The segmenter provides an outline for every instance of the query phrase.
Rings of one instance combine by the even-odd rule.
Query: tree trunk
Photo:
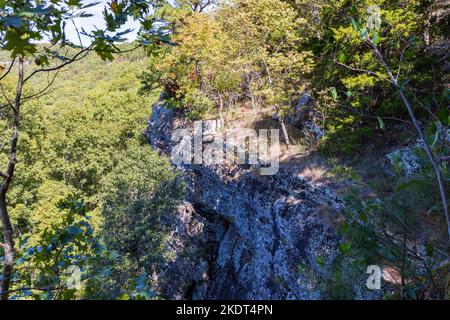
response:
[[[3,245],[5,254],[4,259],[4,263],[2,279],[1,284],[1,291],[0,300],[8,300],[8,295],[7,291],[9,290],[11,277],[13,271],[14,261],[14,249],[13,230],[11,222],[7,210],[6,197],[3,193],[0,197],[0,213],[2,222],[3,230],[3,237],[4,241]]]
[[[288,150],[290,146],[290,144],[289,138],[288,134],[283,117],[280,116],[279,119],[280,124],[283,134],[284,138],[287,148]]]
[[[195,76],[199,83],[199,89],[202,90],[203,90],[204,86],[203,80],[200,68],[199,62],[197,61],[195,61],[195,66],[194,64],[195,72]]]
[[[224,107],[223,99],[220,93],[218,95],[220,103],[219,106],[219,113],[220,121],[221,119],[222,123],[224,123],[223,112],[223,105]]]
[[[252,94],[254,93],[250,93],[251,97],[252,108],[254,117],[255,122],[257,118],[257,116],[256,99],[254,95]]]
[[[448,209],[448,204],[446,195],[445,186],[442,177],[439,160],[435,157],[429,145],[426,140],[425,134],[419,124],[417,119],[414,114],[412,107],[410,103],[399,84],[397,80],[393,75],[389,67],[385,61],[381,53],[371,40],[369,40],[370,45],[371,45],[380,61],[383,65],[391,80],[396,89],[398,90],[415,128],[419,136],[423,143],[423,147],[434,169],[440,192],[442,203],[447,224],[447,231],[450,238],[450,215]]]
[[[22,57],[20,57],[18,66],[19,70],[18,81],[14,105],[9,105],[13,110],[13,125],[10,143],[9,158],[3,181],[0,186],[0,213],[3,229],[4,249],[5,253],[3,273],[1,281],[1,289],[0,300],[7,300],[9,295],[8,292],[10,285],[11,278],[14,266],[14,254],[15,254],[12,223],[11,222],[7,207],[7,195],[14,173],[17,160],[16,156],[19,133],[20,117],[20,107],[23,83],[23,66],[24,62]]]

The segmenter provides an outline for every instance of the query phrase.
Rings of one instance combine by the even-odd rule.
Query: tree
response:
[[[170,226],[170,216],[176,212],[176,208],[183,195],[184,186],[175,170],[171,167],[167,159],[160,157],[145,144],[143,145],[131,145],[118,166],[111,171],[103,180],[103,191],[101,196],[102,206],[102,214],[105,220],[102,233],[108,250],[113,250],[119,254],[122,264],[113,267],[126,274],[114,279],[108,279],[108,285],[100,284],[106,292],[116,290],[115,297],[124,294],[123,281],[119,277],[128,279],[151,274],[155,264],[164,262],[169,254],[166,239],[168,234],[167,230]]]
[[[289,139],[284,120],[285,116],[291,112],[291,105],[295,94],[304,90],[308,84],[306,77],[312,70],[314,64],[311,52],[300,47],[302,37],[301,32],[304,26],[304,20],[300,19],[293,8],[288,4],[280,0],[247,1],[239,0],[232,2],[230,6],[225,5],[220,14],[221,21],[235,48],[235,58],[244,72],[244,86],[252,99],[253,105],[256,110],[255,101],[258,96],[270,106],[275,109],[278,114],[285,141],[289,146]]]
[[[218,1],[216,0],[176,0],[177,5],[181,7],[186,6],[188,6],[191,11],[192,9],[192,12],[196,12],[200,13],[202,12],[209,7],[216,5]]]
[[[448,232],[450,237],[450,220],[445,182],[442,172],[445,160],[445,136],[449,124],[448,115],[448,90],[446,86],[445,77],[440,70],[439,61],[431,54],[430,39],[442,37],[441,33],[446,29],[437,25],[430,29],[430,16],[434,6],[430,3],[425,4],[421,1],[395,1],[387,0],[379,1],[375,7],[371,1],[352,3],[345,1],[320,1],[314,2],[298,0],[289,2],[295,7],[299,7],[299,13],[308,23],[308,36],[304,45],[314,52],[318,62],[315,71],[313,86],[316,96],[325,90],[330,92],[335,103],[340,100],[339,108],[329,109],[334,117],[332,122],[335,127],[341,126],[344,130],[336,131],[336,136],[343,136],[349,128],[360,127],[361,119],[378,121],[381,129],[385,130],[385,120],[403,122],[413,127],[423,144],[423,148],[435,172],[443,209],[448,226]],[[420,119],[432,124],[424,130],[421,125]],[[431,143],[426,135],[426,131],[431,132],[433,136]],[[346,92],[340,99],[338,92]],[[443,99],[436,97],[441,91]],[[399,94],[392,95],[392,88]]]
[[[1,182],[0,189],[0,214],[2,221],[5,257],[1,284],[0,299],[8,299],[8,294],[14,263],[15,247],[13,230],[7,204],[7,195],[14,177],[18,157],[17,153],[21,120],[22,107],[25,102],[44,95],[54,83],[59,71],[63,68],[86,57],[88,53],[94,51],[104,59],[113,60],[113,54],[121,52],[116,43],[124,40],[123,36],[131,30],[118,32],[130,16],[142,22],[142,34],[147,34],[146,41],[139,44],[147,44],[151,40],[158,40],[160,35],[151,34],[152,24],[145,19],[152,3],[132,0],[126,1],[111,0],[102,12],[107,26],[105,30],[98,29],[89,34],[83,30],[78,33],[90,37],[91,43],[84,47],[80,36],[78,44],[74,44],[66,38],[65,33],[66,24],[73,21],[75,17],[85,17],[90,16],[82,11],[98,3],[84,4],[81,0],[59,1],[35,1],[19,0],[0,2],[0,7],[2,14],[0,21],[0,47],[10,52],[12,61],[0,77],[0,84],[3,96],[6,104],[0,108],[9,108],[12,114],[11,118],[11,133],[9,147],[9,156],[4,170],[0,171]],[[49,73],[48,83],[40,90],[28,96],[23,96],[23,90],[30,80],[40,73]],[[17,73],[14,99],[10,96],[3,86],[2,81],[13,72]],[[34,59],[34,68],[27,72],[29,66],[26,62],[30,57]],[[48,44],[40,46],[36,43],[43,40],[49,40]]]
[[[230,49],[229,42],[219,23],[210,15],[203,13],[185,11],[180,7],[177,12],[171,12],[169,16],[162,16],[172,22],[172,18],[183,21],[172,28],[173,35],[171,39],[176,45],[161,52],[159,59],[153,60],[150,73],[145,73],[142,78],[145,86],[144,91],[149,91],[163,86],[167,95],[178,108],[188,111],[190,117],[198,117],[213,107],[216,94],[219,100],[228,89],[224,87],[216,91],[215,83],[220,82],[225,79],[219,79],[217,75],[228,67],[227,60],[230,56]]]
[[[362,40],[367,42],[385,69],[391,83],[398,92],[402,100],[417,133],[422,143],[423,147],[434,170],[441,197],[445,217],[447,224],[447,231],[450,238],[450,216],[445,187],[445,182],[442,175],[441,166],[443,160],[439,153],[436,155],[433,151],[425,135],[424,131],[421,127],[413,109],[412,105],[405,92],[406,83],[399,83],[401,64],[398,68],[398,71],[395,77],[378,46],[380,40],[380,36],[376,27],[370,25],[368,20],[368,27],[362,30],[355,21],[354,26],[355,30],[359,32]],[[443,129],[444,136],[443,139],[445,144],[448,123],[449,119],[448,110],[443,109],[444,113],[439,116],[436,116],[438,122]],[[435,134],[440,135],[440,129],[436,124]],[[401,57],[399,61],[403,61]]]
[[[115,299],[125,294],[136,300],[136,281],[147,280],[142,272],[142,263],[137,267],[136,260],[117,252],[111,244],[122,233],[111,234],[106,245],[108,219],[119,212],[107,211],[112,215],[107,215],[101,199],[111,192],[106,185],[111,172],[128,168],[121,177],[124,184],[132,176],[131,171],[143,178],[146,172],[161,172],[171,167],[167,160],[158,159],[155,152],[150,151],[143,133],[148,115],[148,104],[157,99],[157,95],[142,97],[137,95],[136,89],[139,84],[137,76],[148,62],[144,49],[121,54],[114,62],[102,61],[96,54],[91,54],[61,73],[48,95],[27,103],[21,114],[22,127],[18,152],[20,159],[16,167],[13,183],[8,193],[8,210],[15,233],[16,253],[10,299]],[[49,250],[45,249],[55,236],[66,234],[67,228],[76,226],[77,221],[65,227],[60,221],[66,221],[71,213],[57,204],[71,194],[77,195],[77,202],[82,202],[94,234],[90,236],[86,232],[76,237],[85,237],[84,241],[99,245],[98,249],[85,251],[80,256],[77,248],[68,255],[65,251],[80,246],[72,241],[57,241]],[[171,226],[164,228],[157,223],[146,225],[145,232],[138,240],[137,246],[153,243],[165,244],[166,235]],[[74,266],[81,268],[81,286],[75,290],[67,288],[66,275]],[[160,260],[163,253],[155,250],[147,262],[147,269]],[[144,178],[141,185],[157,183],[163,175],[154,174],[152,179]],[[45,74],[40,74],[29,84],[38,84],[46,80]],[[0,115],[0,136],[6,136],[7,130],[3,130],[4,116]],[[167,193],[168,201],[163,202],[169,206],[174,193]],[[170,208],[158,215],[165,220]],[[31,94],[32,86],[28,85],[23,95]],[[6,152],[0,152],[0,162],[7,158]],[[129,44],[119,46],[122,51],[133,46]],[[139,167],[139,160],[153,160]],[[8,90],[13,84],[8,81],[3,84]],[[146,203],[152,206],[152,198],[148,198]],[[56,256],[61,248],[64,255]],[[3,259],[3,252],[0,246],[0,255]],[[54,269],[61,277],[55,277]],[[114,210],[121,211],[118,205]]]
[[[74,194],[62,183],[50,183],[42,185],[40,192],[52,192],[55,197],[47,197],[47,203],[42,204],[41,212],[36,215],[37,231],[30,237],[21,237],[16,262],[16,288],[19,283],[20,288],[9,290],[9,293],[14,293],[15,297],[26,298],[33,297],[37,299],[72,299],[76,297],[77,291],[81,285],[84,277],[92,276],[98,270],[93,270],[105,262],[105,253],[100,246],[98,238],[95,234],[91,218],[87,210],[85,202],[78,196]],[[80,281],[70,286],[71,278],[74,272],[80,277],[72,281]]]
[[[401,120],[401,114],[405,112],[418,135],[424,150],[434,170],[444,213],[448,226],[447,230],[450,237],[450,220],[444,180],[442,176],[443,150],[445,146],[445,137],[448,124],[448,108],[435,98],[431,99],[435,102],[425,106],[417,96],[418,90],[414,89],[413,84],[417,87],[429,87],[433,95],[437,85],[432,60],[417,59],[415,55],[425,55],[424,50],[426,37],[420,38],[423,34],[425,26],[417,21],[424,21],[427,12],[418,1],[409,1],[399,8],[398,3],[386,0],[381,3],[381,7],[371,5],[367,2],[347,7],[345,3],[337,3],[347,10],[347,18],[352,24],[342,25],[342,18],[330,28],[336,43],[327,48],[332,57],[332,63],[346,69],[345,74],[337,74],[333,69],[331,77],[340,76],[347,96],[346,108],[378,120],[383,130],[385,126],[383,119]],[[436,138],[433,144],[439,145],[434,152],[416,114],[422,109],[432,118],[433,134]],[[415,112],[411,99],[419,106]],[[392,96],[392,87],[399,95]],[[418,93],[424,96],[422,101],[428,98],[422,93]],[[388,107],[378,107],[381,103]],[[382,23],[387,26],[381,28]],[[330,61],[324,62],[329,65]],[[404,109],[398,108],[403,105]]]

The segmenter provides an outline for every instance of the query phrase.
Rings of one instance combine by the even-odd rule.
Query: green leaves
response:
[[[317,264],[318,265],[323,268],[324,266],[325,268],[326,261],[325,257],[321,256],[316,256],[315,261]]]
[[[360,36],[361,40],[365,40],[368,34],[369,34],[369,30],[366,28],[364,28],[364,29],[360,31]]]
[[[385,130],[385,124],[382,118],[378,116],[377,118],[379,123],[379,126],[381,130]]]
[[[439,113],[437,117],[442,118],[443,122],[439,120],[437,121],[432,122],[427,126],[426,131],[427,137],[426,135],[427,142],[433,146],[433,147],[440,143],[444,137],[443,133],[445,128],[447,128],[448,118],[448,111],[439,112],[441,117],[439,117]]]
[[[351,24],[354,31],[358,33],[362,41],[363,40],[366,38],[366,37],[368,33],[368,29],[366,28],[362,28],[362,25],[360,21],[357,21],[353,18],[351,18]]]
[[[402,81],[399,85],[399,89],[402,91],[404,91],[410,82],[412,80],[408,79],[406,79]]]
[[[375,46],[377,46],[380,42],[381,39],[379,34],[376,30],[374,33],[374,35],[372,41]]]
[[[349,242],[342,242],[339,247],[341,252],[341,253],[345,254],[345,255],[350,253],[351,247],[351,243]]]
[[[366,27],[362,28],[362,26],[361,22],[356,21],[353,17],[351,20],[352,29],[359,34],[361,40],[365,40],[369,35],[372,30],[373,32],[373,36],[371,40],[374,45],[377,46],[380,42],[381,40],[379,32],[377,30],[371,29],[370,30]]]
[[[57,12],[54,6],[50,6],[46,7],[43,5],[37,5],[36,7],[32,8],[26,8],[18,14],[22,17],[30,19],[34,18],[36,16],[42,15],[46,15],[48,16],[54,14],[58,15],[57,14]]]
[[[8,27],[16,28],[20,28],[23,24],[23,20],[18,16],[5,16],[7,17],[0,18],[0,25],[4,28],[10,28]]]
[[[63,220],[59,223],[51,220],[47,228],[39,236],[36,242],[36,234],[30,237],[26,236],[20,242],[20,247],[18,251],[19,257],[16,270],[19,281],[30,281],[26,286],[37,287],[54,288],[54,298],[65,299],[72,297],[73,299],[76,289],[63,289],[66,285],[65,280],[68,267],[73,267],[88,269],[89,265],[94,262],[101,253],[99,251],[98,240],[92,233],[93,228],[87,216],[80,216],[79,212],[85,212],[85,207],[80,199],[72,195],[60,202],[59,206],[63,211],[60,212]],[[22,272],[26,272],[30,267],[33,271],[34,275],[33,279],[28,279],[28,274],[19,274]],[[33,294],[29,291],[24,290],[16,297],[29,297]],[[33,298],[47,299],[52,297],[40,297],[36,296]]]
[[[26,2],[18,0],[13,0],[2,3],[2,14],[0,18],[0,32],[4,33],[4,37],[0,41],[0,48],[11,52],[11,57],[35,55],[36,51],[35,44],[43,39],[61,47],[74,45],[66,38],[65,29],[67,22],[77,23],[76,18],[83,18],[93,16],[82,10],[99,5],[105,5],[101,2],[90,2],[85,4],[80,0],[48,0],[32,2]],[[83,35],[89,37],[95,46],[95,51],[105,60],[112,60],[111,50],[116,42],[124,41],[123,36],[130,31],[119,31],[130,17],[137,18],[142,18],[152,4],[152,1],[112,1],[110,6],[105,6],[103,14],[107,30],[95,30],[91,32],[81,31]],[[46,60],[41,56],[38,61]],[[151,33],[152,29],[145,32]]]
[[[353,18],[351,18],[351,22],[353,30],[359,33],[360,33],[361,24],[358,22]]]
[[[64,199],[57,204],[58,208],[65,210],[69,210],[69,212],[82,216],[86,216],[87,209],[85,203],[83,199],[81,199],[75,195],[70,195]]]
[[[347,60],[347,55],[346,57],[345,53],[341,52],[342,53],[339,53],[338,57],[338,61],[341,63],[345,63]]]
[[[32,55],[36,52],[35,47],[36,42],[41,41],[46,33],[47,37],[50,31],[53,37],[50,40],[57,44],[55,40],[58,36],[54,29],[56,24],[61,23],[61,17],[67,15],[67,10],[63,7],[57,8],[51,4],[47,5],[48,1],[39,1],[33,5],[27,2],[11,1],[6,4],[5,13],[0,19],[0,30],[4,32],[5,36],[3,40],[0,44],[2,49],[10,51],[13,57],[20,55],[25,56]]]
[[[330,92],[331,96],[334,101],[337,101],[338,96],[336,88],[333,87]]]
[[[111,61],[114,59],[113,53],[115,49],[110,43],[109,44],[101,34],[100,36],[96,37],[92,44],[93,46],[93,50],[99,55],[102,60],[106,60]]]
[[[23,56],[31,55],[37,52],[36,44],[31,42],[29,37],[24,35],[30,34],[24,31],[24,29],[8,28],[4,36],[2,49],[11,52],[11,56],[15,57],[20,55]]]
[[[442,124],[443,126],[448,127],[450,124],[450,113],[449,109],[445,106],[441,108],[438,113],[437,116],[439,120]]]
[[[65,2],[68,6],[79,7],[81,6],[81,0],[65,0]],[[54,0],[54,2],[59,2],[58,0]]]

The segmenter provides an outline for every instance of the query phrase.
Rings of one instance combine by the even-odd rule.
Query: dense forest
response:
[[[1,299],[353,299],[450,299],[450,215],[448,211],[450,142],[449,5],[446,1],[416,0],[334,0],[205,0],[147,1],[115,0],[96,3],[78,0],[50,1],[0,1],[0,204],[2,241],[0,245]],[[153,143],[154,131],[160,128],[154,111],[165,112],[187,127],[200,120],[218,120],[225,127],[281,130],[280,174],[264,181],[252,167],[203,169],[174,166],[160,144]],[[264,212],[280,226],[297,204],[314,222],[314,230],[301,227],[269,228],[274,242],[268,263],[255,258],[270,239],[245,238],[238,225],[265,223]],[[90,7],[102,7],[106,28],[89,31],[76,28],[78,39],[66,39],[65,27],[88,16]],[[382,288],[366,286],[370,265],[383,270]],[[130,18],[142,24],[135,40],[126,41],[127,30],[120,29]],[[299,177],[304,181],[303,192],[279,187],[280,183]],[[220,262],[232,235],[236,237],[229,264]],[[242,212],[220,202],[226,192],[230,204],[248,199]],[[198,280],[193,273],[202,262],[209,264]],[[187,203],[196,216],[184,225]],[[215,182],[196,189],[203,176]],[[268,205],[257,205],[266,191]],[[339,203],[325,208],[325,197]],[[286,273],[272,266],[286,262]],[[259,262],[274,269],[257,271]],[[265,190],[255,197],[253,192],[260,187]],[[282,198],[285,210],[278,210]],[[254,293],[260,285],[265,291]]]

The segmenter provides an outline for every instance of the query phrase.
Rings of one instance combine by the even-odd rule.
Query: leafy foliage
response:
[[[103,13],[106,28],[79,32],[90,39],[89,44],[73,43],[66,38],[66,26],[77,18],[89,17],[84,11],[97,4],[80,0],[22,1],[0,1],[0,61],[25,60],[26,78],[20,114],[22,120],[15,176],[7,195],[8,207],[19,245],[11,290],[14,299],[72,299],[76,298],[151,299],[159,297],[149,280],[156,263],[164,263],[171,253],[166,246],[169,230],[166,223],[182,196],[184,187],[166,159],[149,150],[143,134],[149,106],[162,91],[165,104],[185,113],[186,119],[200,119],[211,115],[226,118],[236,105],[251,106],[255,120],[276,112],[280,125],[296,111],[298,97],[307,92],[313,97],[314,121],[325,133],[318,145],[319,152],[331,158],[357,158],[373,145],[384,151],[392,139],[398,143],[409,125],[409,116],[399,93],[404,93],[425,130],[426,138],[442,172],[444,189],[448,190],[448,128],[450,124],[448,79],[442,58],[435,49],[447,39],[448,22],[433,18],[434,4],[430,1],[408,0],[379,0],[376,7],[372,1],[321,0],[145,1],[139,0],[107,1]],[[421,172],[409,178],[398,167],[393,178],[387,182],[393,191],[367,197],[358,182],[360,176],[349,166],[337,164],[331,173],[339,184],[352,179],[352,184],[360,187],[346,194],[347,204],[344,220],[339,226],[340,252],[328,274],[323,273],[320,285],[324,296],[332,298],[373,298],[362,293],[360,281],[367,265],[380,263],[394,274],[388,287],[376,297],[409,299],[448,298],[448,263],[444,265],[448,244],[433,223],[442,220],[436,182],[432,179],[430,165],[419,151]],[[16,66],[10,70],[1,65],[0,134],[0,163],[6,163],[10,155],[7,149],[15,111],[8,107],[17,85]],[[121,29],[130,17],[142,23],[137,40],[130,44],[121,44],[130,30]],[[81,273],[81,286],[74,288],[67,285],[71,276],[70,267],[78,267]],[[323,256],[313,263],[322,267],[329,263]],[[54,80],[49,79],[50,71],[62,72]],[[59,70],[69,62],[79,62],[71,68]],[[387,75],[386,69],[393,70],[395,82]],[[314,272],[301,265],[302,274]]]
[[[19,147],[19,163],[17,167],[16,179],[9,193],[9,205],[14,225],[21,234],[20,245],[13,290],[28,289],[14,292],[13,298],[54,299],[67,299],[100,296],[115,299],[126,295],[134,299],[145,297],[149,298],[155,294],[142,279],[147,279],[143,272],[163,256],[166,230],[156,222],[170,211],[180,192],[173,184],[177,177],[166,160],[161,158],[149,149],[143,134],[150,104],[155,98],[137,96],[139,81],[136,76],[146,63],[146,53],[133,51],[122,55],[120,61],[109,64],[92,54],[75,66],[60,75],[60,81],[54,84],[52,93],[24,104],[22,121],[24,129]],[[127,227],[134,229],[147,214],[154,220],[136,229],[136,234],[128,233],[130,239],[138,240],[140,245],[155,245],[145,261],[130,253],[132,248],[120,250],[118,244],[121,240],[110,237],[128,234],[111,224],[114,215],[130,213],[139,206],[141,210]],[[78,266],[81,271],[82,286],[76,290],[67,288],[66,283],[71,274],[67,271],[70,266]],[[116,270],[127,265],[127,258],[130,273],[119,273],[127,279],[112,276]],[[132,205],[135,192],[147,194],[142,201]],[[169,193],[160,193],[166,198],[156,198],[155,192],[166,185]],[[111,191],[121,189],[125,193],[129,190],[128,199],[119,197]],[[8,127],[9,123],[6,116],[0,120],[3,127]],[[43,79],[38,78],[31,83],[38,88]],[[7,150],[3,150],[0,157],[6,157]],[[140,280],[142,290],[136,289]],[[121,211],[129,203],[128,211]],[[122,288],[122,280],[129,284]],[[140,270],[134,267],[139,262]],[[110,286],[99,286],[106,282]],[[103,199],[109,199],[103,206]],[[137,181],[133,184],[132,175]]]

